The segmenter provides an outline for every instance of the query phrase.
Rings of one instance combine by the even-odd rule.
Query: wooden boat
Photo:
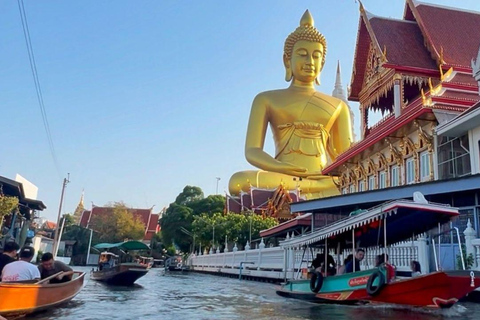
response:
[[[138,262],[133,262],[119,263],[119,256],[111,252],[105,251],[100,254],[97,270],[92,270],[90,277],[93,280],[101,281],[113,285],[121,285],[126,286],[133,285],[136,280],[147,274],[151,266],[150,264],[145,264]],[[128,241],[126,242],[110,244],[112,243],[104,243],[98,244],[93,248],[100,249],[116,249],[124,251],[147,250],[151,249],[145,244],[138,241]]]
[[[85,272],[75,272],[72,280],[64,283],[50,284],[45,282],[41,283],[14,282],[8,283],[4,283],[0,282],[0,315],[5,316],[15,316],[24,315],[52,308],[67,302],[74,298],[84,286]]]
[[[439,271],[413,278],[408,278],[399,280],[395,279],[395,270],[390,264],[385,263],[376,268],[334,276],[325,276],[326,271],[316,272],[311,280],[296,280],[288,281],[277,288],[277,294],[287,297],[323,303],[339,303],[344,304],[367,303],[385,303],[424,307],[443,308],[449,308],[460,299],[480,286],[480,273],[476,271]],[[355,248],[355,242],[360,242],[364,248],[373,247],[383,244],[386,249],[388,237],[390,245],[412,238],[412,234],[419,234],[429,231],[439,224],[447,223],[453,218],[459,215],[458,209],[446,206],[429,203],[425,201],[420,202],[396,200],[349,217],[320,229],[310,234],[285,241],[280,244],[286,248],[297,248],[324,245],[324,252],[328,252],[328,248],[340,248],[349,240]]]

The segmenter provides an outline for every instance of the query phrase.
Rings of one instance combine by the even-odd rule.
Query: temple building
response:
[[[464,231],[469,221],[480,237],[480,13],[407,0],[402,20],[374,16],[361,6],[358,33],[349,99],[360,102],[362,138],[324,169],[324,173],[340,177],[337,186],[342,195],[290,204],[293,216],[300,214],[311,214],[315,223],[328,215],[345,216],[356,210],[367,209],[393,199],[412,199],[415,191],[421,192],[426,200],[459,208],[461,215],[447,227],[443,227],[441,260],[447,262],[443,267],[454,268],[458,243],[452,228]],[[386,116],[374,125],[369,125],[369,113],[373,110],[380,110]]]
[[[288,220],[288,210],[291,220],[260,234],[265,237],[284,237],[289,233],[302,234],[358,210],[367,209],[393,199],[412,199],[414,191],[419,191],[430,201],[458,207],[462,215],[450,226],[465,230],[469,219],[480,237],[480,12],[471,11],[406,0],[402,20],[377,16],[369,12],[360,3],[360,9],[353,68],[348,99],[359,103],[361,117],[357,122],[360,126],[361,137],[323,169],[322,173],[338,177],[337,187],[340,195],[304,201],[300,193],[294,193],[299,201],[291,201],[286,209],[282,211],[280,222]],[[454,262],[455,238],[451,236],[444,236],[442,245],[451,248],[443,252],[454,256],[444,258]],[[370,119],[371,113],[381,113],[384,117],[374,124]],[[273,198],[261,199],[267,205]],[[339,90],[333,92],[338,97]]]
[[[134,217],[138,219],[143,223],[145,232],[142,241],[149,245],[155,234],[160,231],[159,218],[159,214],[153,213],[153,207],[148,209],[128,208],[128,211],[133,214]],[[92,210],[84,210],[82,213],[78,224],[82,227],[86,228],[95,229],[95,226],[91,224],[92,220],[92,217],[96,216],[109,215],[113,214],[113,207],[104,207],[92,205]]]
[[[451,157],[458,157],[455,146],[465,145],[465,137],[455,137],[457,143],[446,137],[435,138],[435,128],[475,105],[480,99],[478,92],[478,84],[472,76],[471,59],[476,56],[480,45],[480,13],[466,11],[407,0],[403,18],[400,20],[375,16],[360,6],[360,16],[349,100],[360,102],[361,139],[324,169],[324,173],[340,177],[338,188],[344,194],[394,187],[441,179],[463,176],[470,173],[467,167],[461,165],[453,166],[457,161]],[[374,125],[369,125],[369,113],[373,111],[380,111],[385,117]],[[441,150],[439,154],[435,153],[435,143]],[[439,170],[435,170],[437,163]]]

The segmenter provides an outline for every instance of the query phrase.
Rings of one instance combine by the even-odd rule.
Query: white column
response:
[[[472,245],[474,246],[475,252],[474,256],[475,260],[476,267],[475,269],[479,271],[480,271],[480,239],[476,239],[472,241]]]
[[[475,257],[475,249],[472,243],[473,239],[474,241],[476,237],[476,231],[472,228],[472,224],[468,218],[467,227],[464,231],[465,239],[466,254],[467,258],[470,254]]]
[[[395,75],[394,80],[394,108],[395,118],[398,118],[401,114],[401,76],[399,75]]]
[[[418,257],[421,268],[423,274],[426,274],[430,272],[429,257],[429,248],[427,244],[427,240],[424,234],[423,234],[418,237],[416,242],[418,246]]]

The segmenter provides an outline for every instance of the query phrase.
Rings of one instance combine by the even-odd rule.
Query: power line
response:
[[[52,137],[45,107],[41,88],[37,70],[36,65],[33,48],[29,32],[28,22],[24,6],[23,0],[18,0],[18,3],[22,25],[28,53],[30,65],[35,86],[37,98],[39,105],[42,117],[43,124],[47,137],[50,152],[52,157],[58,174],[61,176],[60,172],[61,172],[58,160],[56,154]]]

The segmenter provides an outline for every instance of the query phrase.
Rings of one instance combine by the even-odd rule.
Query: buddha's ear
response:
[[[290,82],[293,76],[291,68],[290,61],[286,54],[283,55],[283,60],[285,68],[286,73],[285,74],[285,81]]]
[[[316,78],[315,76],[315,83],[316,85],[320,85],[321,83],[320,76],[320,72]]]

